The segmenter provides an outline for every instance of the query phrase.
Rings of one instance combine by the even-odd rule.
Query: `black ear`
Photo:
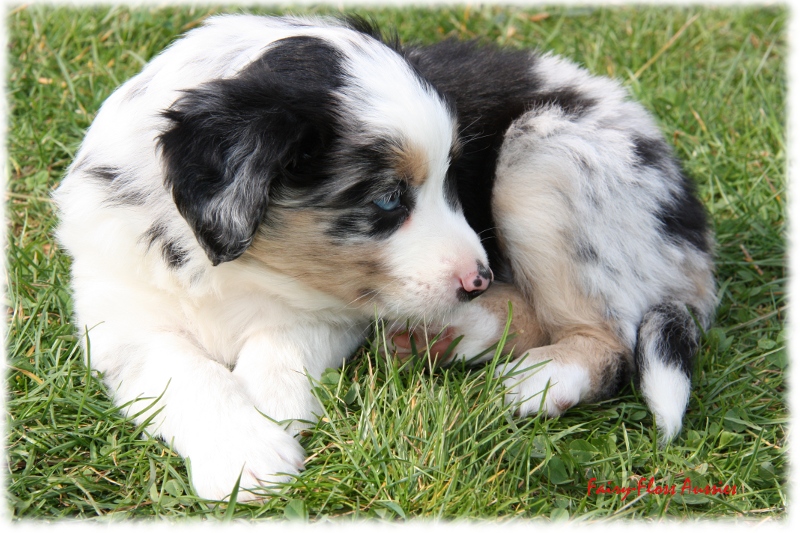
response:
[[[342,83],[341,53],[321,39],[310,37],[293,37],[277,41],[258,59],[233,78],[215,80],[185,92],[164,114],[170,124],[158,139],[165,167],[165,184],[171,192],[178,210],[191,227],[198,241],[214,265],[238,258],[251,243],[268,206],[270,181],[309,152],[319,153],[319,147],[309,146],[331,137],[336,116],[334,92]]]

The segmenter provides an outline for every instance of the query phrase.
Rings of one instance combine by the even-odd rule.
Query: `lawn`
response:
[[[6,83],[8,99],[7,276],[6,475],[9,512],[15,519],[191,517],[214,521],[272,517],[316,521],[374,518],[384,520],[541,518],[547,520],[601,521],[617,518],[783,518],[787,507],[786,260],[786,74],[788,9],[779,7],[502,8],[498,7],[388,8],[355,10],[397,30],[405,42],[433,42],[449,37],[476,38],[512,47],[554,50],[585,65],[590,71],[619,78],[656,116],[692,176],[712,218],[717,238],[717,271],[720,302],[717,319],[702,341],[685,428],[673,444],[659,450],[653,420],[634,387],[625,387],[620,398],[572,409],[559,419],[514,419],[502,404],[503,389],[488,367],[473,369],[458,366],[429,372],[420,361],[401,369],[368,346],[342,368],[329,370],[316,387],[327,414],[302,437],[308,456],[305,472],[265,504],[212,505],[193,494],[186,463],[166,445],[149,437],[118,413],[95,375],[84,366],[70,317],[69,260],[51,237],[56,221],[49,195],[57,185],[104,98],[179,34],[197,25],[211,13],[243,9],[33,6],[9,8]],[[736,494],[680,494],[687,481],[694,487],[736,487]],[[624,495],[599,493],[590,486],[632,488],[651,487]]]

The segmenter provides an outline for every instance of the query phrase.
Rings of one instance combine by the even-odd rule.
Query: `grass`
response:
[[[148,437],[118,414],[96,377],[83,365],[72,324],[67,259],[51,236],[55,221],[49,195],[58,183],[99,106],[113,90],[181,32],[197,25],[208,13],[242,9],[93,7],[80,9],[39,5],[11,9],[6,16],[9,30],[7,84],[9,106],[7,218],[7,504],[14,519],[187,517],[221,521],[267,517],[320,521],[355,518],[503,519],[540,517],[547,520],[600,521],[617,518],[783,518],[787,507],[786,290],[786,104],[787,8],[752,7],[529,8],[463,7],[356,10],[396,29],[405,41],[430,42],[451,36],[482,39],[510,46],[547,48],[577,60],[596,73],[618,77],[656,115],[696,183],[716,229],[720,304],[717,321],[702,343],[689,410],[681,436],[663,451],[657,448],[653,420],[635,389],[627,387],[619,399],[574,408],[558,419],[514,419],[502,405],[502,388],[489,369],[456,367],[428,372],[419,361],[402,370],[367,347],[343,368],[329,370],[316,386],[327,415],[302,438],[309,456],[304,473],[265,504],[213,505],[194,496],[185,463],[166,444]],[[591,478],[599,484],[632,487],[641,479],[664,485],[737,485],[736,495],[586,494]]]

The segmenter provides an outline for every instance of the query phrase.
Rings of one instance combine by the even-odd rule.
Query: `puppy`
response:
[[[507,400],[523,415],[543,410],[552,417],[581,401],[599,401],[613,396],[633,375],[655,417],[664,444],[678,433],[689,398],[691,373],[701,329],[709,326],[716,304],[712,254],[713,241],[703,206],[696,197],[694,187],[644,107],[629,100],[626,90],[612,80],[596,77],[564,59],[547,54],[476,47],[475,43],[446,41],[430,47],[407,50],[407,58],[456,109],[462,139],[459,157],[450,162],[461,206],[471,227],[480,235],[497,282],[485,295],[453,317],[438,344],[440,348],[463,334],[457,358],[486,352],[503,332],[509,300],[513,303],[512,341],[506,345],[519,355],[512,368],[503,369],[509,389]]]
[[[405,51],[362,21],[234,16],[218,16],[172,45],[108,98],[99,112],[55,197],[60,214],[59,240],[72,257],[72,281],[77,323],[82,331],[88,363],[101,374],[119,406],[190,459],[193,485],[202,498],[225,499],[241,476],[239,500],[258,497],[258,489],[300,472],[305,454],[292,435],[319,411],[308,380],[345,361],[364,341],[377,314],[391,323],[433,324],[451,337],[464,335],[454,357],[469,358],[496,344],[512,301],[515,364],[504,371],[510,404],[521,413],[559,413],[574,403],[610,397],[635,372],[665,439],[677,434],[688,398],[692,357],[699,338],[693,317],[705,325],[714,309],[714,286],[704,212],[654,124],[615,82],[596,78],[558,58],[523,52],[506,52],[453,42]]]

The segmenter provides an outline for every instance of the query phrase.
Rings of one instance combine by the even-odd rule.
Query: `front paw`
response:
[[[587,370],[581,366],[574,364],[562,364],[542,357],[527,356],[510,362],[497,370],[498,377],[502,378],[507,391],[505,397],[506,404],[513,407],[519,416],[533,415],[541,411],[550,417],[558,416],[581,400],[590,388],[590,382]]]
[[[191,462],[192,482],[198,495],[209,500],[227,500],[241,475],[237,501],[257,500],[266,497],[266,489],[273,488],[278,484],[288,482],[303,469],[304,451],[296,440],[275,423],[264,417],[253,408],[252,413],[242,413],[230,416],[224,427],[209,427],[206,434],[192,442],[188,455]]]

